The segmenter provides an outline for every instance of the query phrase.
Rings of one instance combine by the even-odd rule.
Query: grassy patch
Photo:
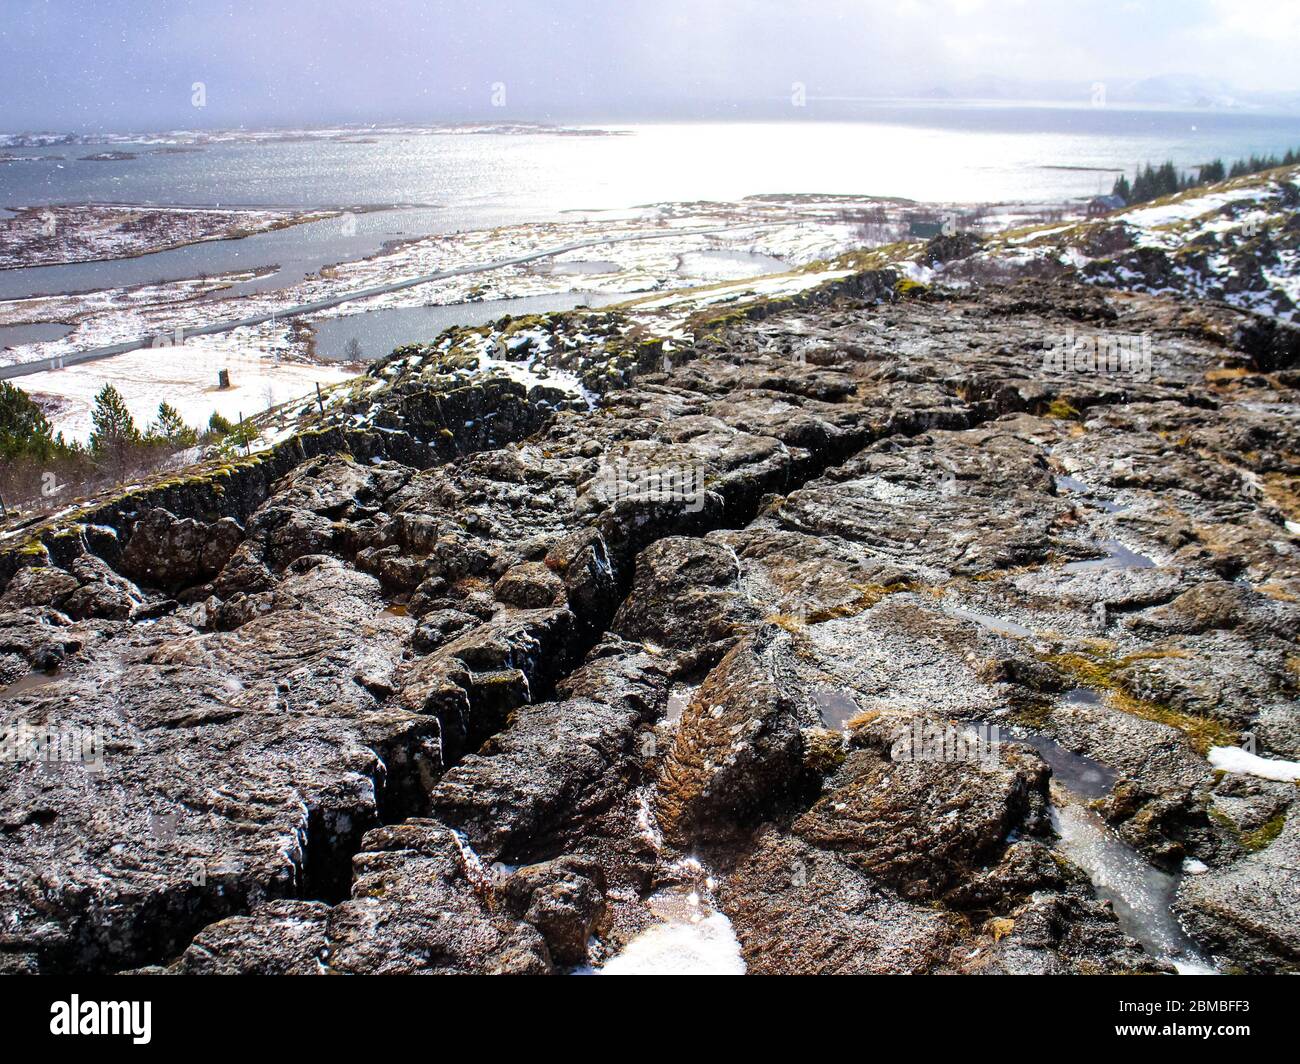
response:
[[[985,925],[985,929],[991,936],[995,942],[1000,941],[1013,931],[1015,924],[1014,919],[1004,918],[994,918],[987,921]]]
[[[1059,397],[1052,400],[1043,416],[1050,419],[1067,420],[1079,420],[1080,412],[1065,399]]]
[[[1069,676],[1077,685],[1105,692],[1111,707],[1137,717],[1170,726],[1184,733],[1197,751],[1204,756],[1212,746],[1235,746],[1238,739],[1236,731],[1219,721],[1182,712],[1160,703],[1136,696],[1126,689],[1117,674],[1137,661],[1189,656],[1182,650],[1148,650],[1117,658],[1095,651],[1079,653],[1073,652],[1040,655],[1040,659]]]
[[[1252,852],[1257,852],[1266,848],[1281,834],[1285,821],[1285,813],[1280,813],[1256,829],[1241,832],[1239,837],[1243,847]]]
[[[925,590],[905,581],[890,585],[852,583],[853,597],[833,605],[808,610],[801,614],[775,613],[767,615],[764,619],[796,635],[808,626],[857,615],[869,609],[890,595],[904,592]]]
[[[818,610],[811,611],[808,616],[809,623],[816,624],[831,620],[857,615],[869,609],[891,594],[914,590],[913,586],[906,581],[888,586],[873,584],[851,584],[855,594],[851,600]]]

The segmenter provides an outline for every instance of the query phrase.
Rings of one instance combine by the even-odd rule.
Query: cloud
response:
[[[1177,3],[1134,0],[654,0],[454,3],[449,0],[382,0],[350,6],[307,0],[185,0],[181,2],[110,0],[8,0],[0,31],[0,91],[7,125],[116,128],[282,122],[503,117],[490,109],[490,85],[506,82],[512,118],[594,118],[709,115],[756,108],[788,96],[792,81],[804,82],[811,95],[847,97],[915,91],[989,74],[1021,79],[1113,80],[1184,71],[1223,78],[1256,89],[1296,89],[1294,56],[1300,44],[1300,0],[1187,0]],[[209,107],[197,114],[189,105],[191,84],[198,79],[208,86]]]

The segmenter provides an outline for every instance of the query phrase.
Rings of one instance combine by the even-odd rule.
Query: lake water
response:
[[[544,135],[384,135],[369,143],[307,142],[214,145],[195,152],[159,154],[142,145],[133,161],[81,162],[93,149],[77,146],[47,150],[66,157],[62,161],[13,163],[0,167],[0,206],[86,201],[321,206],[413,204],[435,206],[451,226],[474,227],[553,215],[562,210],[622,208],[644,203],[787,192],[876,194],[924,200],[1032,199],[1091,194],[1111,183],[1094,173],[1050,167],[1124,168],[1168,157],[1187,167],[1217,155],[1228,157],[1300,146],[1300,116],[1243,115],[1231,113],[925,103],[867,108],[859,122],[830,122],[649,124],[624,127],[628,135],[575,137]]]
[[[403,134],[375,136],[374,143],[324,141],[211,145],[192,152],[160,153],[148,145],[114,145],[137,156],[123,161],[84,161],[97,147],[69,146],[32,152],[60,159],[0,164],[0,207],[83,202],[322,207],[381,205],[403,209],[355,215],[355,233],[332,220],[234,241],[210,242],[129,260],[0,271],[0,298],[79,291],[277,265],[277,273],[240,287],[236,292],[279,287],[329,264],[374,254],[392,239],[561,217],[565,211],[610,211],[669,201],[718,200],[773,193],[833,193],[961,201],[1056,200],[1109,191],[1116,170],[1167,158],[1189,167],[1216,156],[1231,158],[1300,146],[1300,117],[1194,112],[932,103],[859,107],[857,121],[826,122],[645,124],[625,127],[615,136]]]
[[[69,334],[72,330],[72,326],[60,323],[31,323],[9,326],[0,326],[0,349],[8,348],[38,342],[59,339]]]
[[[516,316],[566,311],[582,305],[596,308],[624,300],[627,296],[574,292],[395,309],[379,310],[325,319],[312,323],[316,356],[330,360],[343,360],[351,357],[346,350],[349,341],[356,338],[362,360],[372,360],[406,344],[427,342],[452,326],[474,327],[494,322],[506,315]]]

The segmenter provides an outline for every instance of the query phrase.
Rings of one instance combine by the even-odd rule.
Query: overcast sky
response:
[[[1300,0],[606,0],[441,2],[437,0],[168,0],[5,0],[0,18],[0,132],[34,129],[118,130],[328,122],[462,119],[565,120],[756,114],[789,98],[793,82],[802,82],[813,99],[914,92],[982,75],[1093,82],[1178,73],[1202,75],[1254,90],[1300,90]],[[191,106],[194,82],[205,84],[206,107]],[[503,83],[505,108],[491,107],[494,83]]]

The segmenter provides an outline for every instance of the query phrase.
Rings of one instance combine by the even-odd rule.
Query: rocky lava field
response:
[[[592,408],[542,384],[466,379],[431,390],[432,350],[372,368],[364,423],[348,408],[264,454],[105,500],[0,545],[0,724],[101,737],[94,763],[31,757],[0,763],[0,969],[18,972],[554,973],[702,949],[749,973],[1004,973],[1287,972],[1300,968],[1300,723],[1299,338],[1292,326],[1219,303],[1042,278],[942,291],[879,270],[811,296],[728,316],[663,361],[652,343]],[[1149,376],[1044,370],[1044,350],[1065,333],[1146,336],[1154,358]],[[912,757],[900,736],[983,733],[1001,737],[982,757]],[[1135,889],[1089,866],[1098,846],[1117,850],[1142,882]]]

